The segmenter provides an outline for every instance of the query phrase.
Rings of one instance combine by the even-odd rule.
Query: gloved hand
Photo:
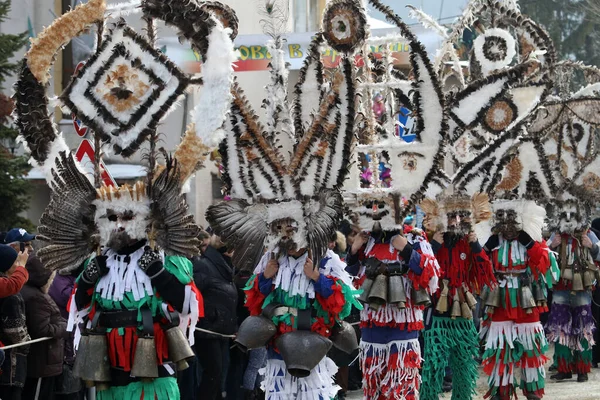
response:
[[[533,246],[534,242],[530,235],[526,233],[527,232],[521,230],[518,235],[517,241],[518,239],[519,243],[526,247],[528,249],[529,249]]]
[[[484,246],[487,251],[490,251],[498,247],[499,243],[499,237],[497,234],[493,234],[495,235],[490,236],[488,240]]]
[[[92,259],[88,264],[82,274],[82,278],[86,283],[90,284],[94,284],[104,275],[108,274],[109,270],[107,266],[107,256],[101,255]]]
[[[163,269],[162,260],[159,252],[153,250],[147,245],[143,254],[138,261],[138,266],[146,273],[152,278],[159,274]]]

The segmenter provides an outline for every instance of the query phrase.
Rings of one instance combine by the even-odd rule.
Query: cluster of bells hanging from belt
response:
[[[519,295],[520,306],[527,314],[531,314],[536,307],[547,307],[547,298],[543,286],[540,284],[533,285],[533,291],[530,283],[523,281],[519,288]],[[481,296],[482,304],[488,307],[488,312],[493,313],[495,309],[503,306],[503,297],[506,289],[497,285],[494,289],[490,290],[486,287]]]
[[[570,268],[568,267],[561,270],[561,279],[571,282],[571,290],[574,292],[579,292],[592,289],[597,278],[599,273],[598,269],[596,268],[593,269],[587,268],[582,272],[580,272],[580,268]]]
[[[111,380],[110,365],[108,357],[108,345],[106,333],[89,331],[81,336],[73,369],[73,374],[83,380],[88,387],[96,386],[97,390],[101,391],[109,388]],[[156,346],[154,336],[138,337],[130,376],[144,380],[151,380],[159,377]],[[177,326],[166,329],[166,335],[170,360],[176,364],[179,371],[188,368],[187,360],[195,356],[193,351],[183,333]]]
[[[382,306],[386,304],[394,305],[400,309],[404,309],[408,301],[405,288],[405,278],[399,274],[394,274],[389,276],[385,274],[380,274],[373,279],[366,278],[361,287],[362,292],[358,299],[363,303],[367,303],[371,309],[377,310]],[[419,306],[429,306],[432,300],[426,290],[422,288],[416,291],[413,287],[411,298],[413,304]]]
[[[283,358],[287,370],[290,375],[299,378],[303,378],[309,376],[311,372],[327,354],[332,345],[349,355],[357,352],[359,347],[357,335],[353,327],[347,321],[337,321],[329,338],[308,330],[297,329],[278,336],[273,342]],[[279,308],[284,308],[289,312],[292,308],[273,304],[264,308],[261,315],[247,317],[239,327],[234,343],[243,352],[250,350],[264,347],[273,341],[278,331],[277,326],[273,323],[272,318]],[[296,308],[295,313],[299,313]]]
[[[461,317],[469,320],[473,320],[473,311],[476,307],[477,301],[473,295],[463,283],[463,287],[456,288],[452,301],[451,318],[454,319]],[[448,279],[444,279],[441,293],[435,309],[440,313],[446,313],[448,310],[449,301],[448,300],[450,287]]]

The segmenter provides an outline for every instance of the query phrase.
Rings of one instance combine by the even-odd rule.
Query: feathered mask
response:
[[[140,9],[134,3],[127,12],[141,11],[146,24],[146,36],[139,35],[122,20],[109,27],[106,14],[122,12],[120,4],[115,10],[108,9],[103,0],[91,0],[57,19],[35,39],[25,57],[16,88],[16,120],[21,136],[31,154],[31,162],[41,167],[52,190],[50,203],[41,219],[38,237],[48,243],[38,253],[47,268],[68,270],[76,268],[101,246],[106,245],[112,231],[125,231],[131,239],[148,239],[167,253],[188,256],[197,254],[199,249],[198,229],[188,211],[181,191],[183,183],[201,166],[208,148],[199,137],[208,137],[222,126],[231,97],[232,63],[235,59],[232,36],[236,30],[237,19],[231,9],[217,2],[198,3],[175,0],[168,3],[154,0],[144,0]],[[98,38],[95,52],[59,97],[59,101],[95,132],[96,145],[94,183],[84,174],[50,118],[45,88],[50,78],[49,71],[58,51],[72,39],[94,25],[98,26]],[[187,87],[199,84],[204,86],[194,115],[196,124],[191,124],[173,158],[166,155],[162,166],[157,159],[158,124],[171,109]],[[115,152],[125,156],[133,154],[145,140],[149,140],[148,173],[146,181],[118,188],[103,187],[100,181],[101,144],[110,144]],[[179,30],[204,59],[202,80],[186,75],[154,46],[156,38],[155,19],[160,19]],[[199,121],[204,114],[208,119]],[[210,113],[204,111],[210,105]]]
[[[272,80],[266,88],[266,96],[263,105],[266,111],[266,126],[261,125],[258,117],[249,104],[241,87],[235,84],[232,90],[233,100],[220,149],[224,170],[223,177],[231,200],[210,207],[206,213],[207,220],[223,241],[236,248],[233,263],[240,268],[253,269],[266,247],[273,248],[284,241],[299,249],[309,247],[317,260],[322,256],[342,214],[342,199],[339,192],[349,168],[354,129],[356,82],[354,74],[354,51],[365,39],[366,17],[360,3],[352,0],[337,0],[329,3],[323,22],[324,30],[314,36],[295,88],[296,96],[292,107],[287,101],[287,72],[282,49],[284,37],[276,28],[285,25],[281,20],[287,18],[287,4],[277,1],[268,3],[263,13],[265,30],[272,38],[267,45],[272,58],[270,63]],[[321,59],[321,48],[325,43],[342,53],[341,68],[325,72]]]
[[[452,217],[467,220],[471,227],[482,222],[486,221],[492,217],[491,208],[488,195],[484,193],[476,193],[472,196],[457,194],[449,196],[440,196],[435,200],[428,198],[422,201],[420,205],[425,214],[423,225],[428,231],[435,232],[439,231],[446,232],[448,225],[448,219]]]

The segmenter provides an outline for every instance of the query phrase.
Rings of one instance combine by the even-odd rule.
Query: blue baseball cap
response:
[[[14,228],[6,233],[5,239],[5,243],[9,244],[16,242],[29,242],[35,240],[36,236],[28,233],[25,229],[19,228]]]

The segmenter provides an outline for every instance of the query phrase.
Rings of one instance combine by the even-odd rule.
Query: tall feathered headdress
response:
[[[336,0],[329,3],[324,15],[323,30],[314,35],[296,87],[294,105],[287,103],[287,69],[284,61],[282,47],[285,38],[278,27],[284,25],[279,21],[287,16],[285,2],[275,1],[266,2],[265,17],[265,29],[271,38],[267,46],[271,55],[271,82],[266,88],[266,95],[263,105],[266,110],[266,126],[262,125],[247,100],[241,87],[235,84],[232,90],[233,101],[220,150],[223,161],[225,182],[231,200],[210,207],[205,215],[209,223],[225,242],[236,248],[233,263],[240,268],[254,268],[265,248],[277,246],[278,237],[277,230],[278,221],[291,221],[296,229],[293,239],[298,248],[310,248],[316,260],[322,256],[342,214],[342,199],[339,192],[349,168],[354,129],[356,82],[354,74],[354,53],[366,37],[366,18],[363,7],[355,0]],[[321,48],[326,44],[341,53],[341,67],[331,71],[325,71],[321,59]]]
[[[443,170],[443,146],[447,133],[447,111],[440,83],[423,46],[403,21],[388,7],[378,1],[370,0],[370,4],[385,15],[388,20],[399,28],[399,35],[382,37],[371,37],[363,49],[362,55],[365,62],[361,86],[361,116],[359,132],[360,143],[357,147],[358,163],[362,177],[362,185],[357,175],[345,194],[352,212],[361,221],[362,229],[370,229],[376,221],[385,229],[394,229],[401,226],[405,217],[425,195],[445,188],[449,181]],[[410,78],[393,68],[391,42],[406,41],[410,48]],[[410,143],[403,141],[397,133],[399,129],[408,129],[397,122],[397,115],[409,112],[414,121],[412,132],[416,139]],[[376,93],[382,94],[386,104],[385,117],[377,121],[373,109],[372,97]],[[383,51],[380,60],[370,55],[370,46],[378,46]]]
[[[557,59],[553,44],[548,35],[537,23],[520,13],[516,1],[496,0],[472,0],[466,7],[463,14],[448,32],[419,10],[414,9],[412,14],[427,26],[436,28],[445,39],[435,61],[435,69],[447,91],[450,118],[449,149],[455,165],[460,166],[472,160],[488,144],[508,131],[517,132],[525,123],[527,117],[548,94],[548,77]]]
[[[31,154],[31,162],[41,167],[52,190],[50,203],[40,221],[39,236],[47,245],[38,253],[47,268],[75,269],[101,245],[106,245],[108,234],[106,227],[109,211],[127,213],[133,221],[127,225],[133,238],[147,238],[167,253],[188,256],[198,253],[197,227],[187,209],[181,190],[184,181],[200,166],[210,143],[203,143],[199,136],[208,137],[222,126],[231,97],[232,63],[235,59],[232,38],[236,30],[237,20],[232,10],[216,2],[199,3],[175,0],[169,2],[143,0],[140,8],[134,3],[126,11],[121,4],[112,9],[107,8],[104,0],[91,0],[57,19],[35,39],[25,56],[16,88],[16,120],[21,136]],[[94,183],[83,173],[49,115],[46,88],[50,78],[49,72],[58,51],[77,35],[97,25],[97,45],[94,53],[59,97],[59,101],[93,130],[96,144]],[[173,158],[166,156],[164,165],[158,165],[157,126],[189,86],[203,85],[203,91],[194,113],[195,121],[188,129]],[[126,156],[132,155],[147,139],[150,145],[147,181],[117,188],[102,187],[99,179],[101,148],[103,144],[110,145],[116,153]],[[154,25],[157,18],[178,29],[204,59],[201,78],[188,76],[155,47],[156,33]],[[121,19],[110,21],[109,15],[141,11],[146,25],[146,35],[139,35]]]
[[[556,183],[562,189],[549,199],[548,210],[550,211],[549,226],[556,227],[560,222],[563,211],[577,217],[581,225],[585,226],[590,223],[592,210],[600,200],[600,163],[598,147],[598,136],[600,125],[600,69],[568,61],[556,64],[554,78],[555,86],[554,95],[549,97],[538,110],[528,130],[529,134],[540,136],[543,144],[544,157],[548,158]]]
[[[517,7],[490,0],[480,4],[477,27],[481,33],[474,41],[469,63],[469,71],[473,81],[454,95],[451,112],[454,132],[451,141],[452,153],[459,168],[453,178],[455,190],[471,193],[480,192],[487,193],[492,200],[492,209],[514,209],[521,220],[522,228],[537,240],[541,240],[541,228],[544,222],[545,212],[543,206],[549,198],[558,192],[558,185],[552,166],[545,154],[542,135],[528,133],[527,126],[531,121],[537,109],[552,91],[552,77],[556,60],[553,43],[541,27],[528,18],[521,15]],[[490,24],[492,28],[487,28],[485,22]]]

